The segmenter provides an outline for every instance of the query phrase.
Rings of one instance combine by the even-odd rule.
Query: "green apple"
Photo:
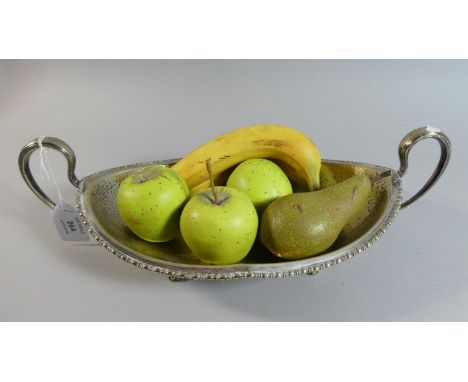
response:
[[[185,242],[195,255],[205,262],[213,264],[231,264],[239,262],[247,255],[255,241],[258,227],[258,216],[254,206],[247,195],[235,189],[231,188],[212,185],[213,189],[208,189],[193,196],[183,209],[180,221],[181,234]]]
[[[259,212],[263,211],[269,203],[278,198],[293,193],[291,184],[288,178],[280,167],[270,160],[264,159],[249,159],[238,165],[228,178],[227,185],[229,187],[235,188],[246,193]]]
[[[179,231],[179,222],[180,214],[189,197],[189,188],[183,179],[173,170],[165,166],[154,165],[137,170],[127,177],[120,185],[117,195],[117,207],[122,220],[136,235],[145,240],[152,242],[165,242],[174,239]]]

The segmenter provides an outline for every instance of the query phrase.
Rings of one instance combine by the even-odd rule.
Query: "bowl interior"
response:
[[[113,246],[144,262],[160,264],[161,262],[176,265],[207,265],[200,262],[191,252],[180,237],[168,243],[152,243],[144,241],[135,235],[122,223],[117,210],[116,197],[118,188],[123,179],[133,170],[149,163],[108,170],[95,174],[83,179],[80,185],[79,200],[84,217],[96,233]],[[395,201],[394,195],[395,189],[392,184],[392,176],[381,177],[383,175],[395,175],[394,171],[384,167],[345,162],[322,160],[321,187],[327,187],[344,180],[356,174],[365,174],[374,179],[372,190],[367,202],[367,206],[351,221],[347,224],[333,246],[319,256],[333,253],[368,235],[372,228],[379,225]],[[286,262],[274,256],[257,241],[248,255],[241,264],[266,264]],[[163,163],[170,164],[170,160]]]

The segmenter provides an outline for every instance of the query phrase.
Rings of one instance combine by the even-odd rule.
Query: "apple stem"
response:
[[[215,188],[214,182],[212,174],[212,171],[211,158],[210,158],[206,160],[206,166],[210,182],[210,183],[214,198],[214,203],[218,205],[220,204],[219,201],[218,194]]]

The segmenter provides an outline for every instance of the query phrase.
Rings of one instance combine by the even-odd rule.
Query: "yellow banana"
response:
[[[211,158],[212,168],[215,179],[224,179],[227,170],[248,159],[257,158],[265,158],[273,160],[285,171],[286,175],[299,184],[305,185],[311,190],[318,189],[320,180],[320,154],[314,143],[305,134],[284,125],[255,125],[241,128],[224,134],[199,147],[171,167],[184,178],[190,188],[198,190],[208,187],[209,183],[207,170],[205,164],[206,160]]]

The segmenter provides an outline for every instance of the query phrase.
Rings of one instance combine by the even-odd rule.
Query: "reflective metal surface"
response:
[[[68,176],[73,185],[77,186],[77,205],[84,224],[92,236],[102,245],[114,255],[138,267],[166,274],[173,280],[206,279],[220,280],[253,277],[269,278],[282,277],[304,274],[315,274],[321,270],[342,262],[365,250],[377,240],[390,225],[401,206],[407,206],[427,191],[441,175],[450,158],[450,142],[444,134],[431,128],[416,129],[406,136],[400,144],[401,167],[399,172],[384,167],[354,162],[322,160],[321,181],[323,188],[344,180],[356,174],[367,174],[372,180],[372,190],[365,209],[346,225],[339,237],[332,247],[322,254],[305,259],[293,261],[284,261],[271,254],[260,244],[256,243],[247,257],[240,263],[229,265],[208,265],[201,262],[192,254],[181,238],[165,243],[149,243],[137,237],[121,222],[116,205],[116,193],[121,182],[131,172],[143,166],[154,164],[172,165],[177,160],[170,160],[136,164],[103,171],[86,177],[79,181],[74,175],[75,157],[71,148],[59,139],[48,137],[43,140],[43,145],[61,151],[68,160]],[[402,190],[401,177],[406,172],[408,154],[412,146],[420,140],[429,137],[438,139],[442,149],[442,155],[436,170],[424,187],[403,205],[401,205]],[[37,185],[29,169],[29,159],[33,151],[38,148],[37,138],[23,148],[19,157],[20,170],[25,181],[39,199],[52,208],[56,205]]]
[[[404,176],[408,168],[408,156],[411,149],[415,144],[424,139],[429,138],[436,139],[440,145],[441,153],[439,161],[435,170],[428,181],[425,184],[417,193],[406,201],[402,203],[401,208],[405,208],[421,197],[425,193],[433,186],[442,174],[447,166],[451,155],[451,144],[449,138],[444,133],[437,129],[430,127],[423,127],[412,131],[404,137],[400,143],[399,148],[400,168],[398,172],[400,176]]]

